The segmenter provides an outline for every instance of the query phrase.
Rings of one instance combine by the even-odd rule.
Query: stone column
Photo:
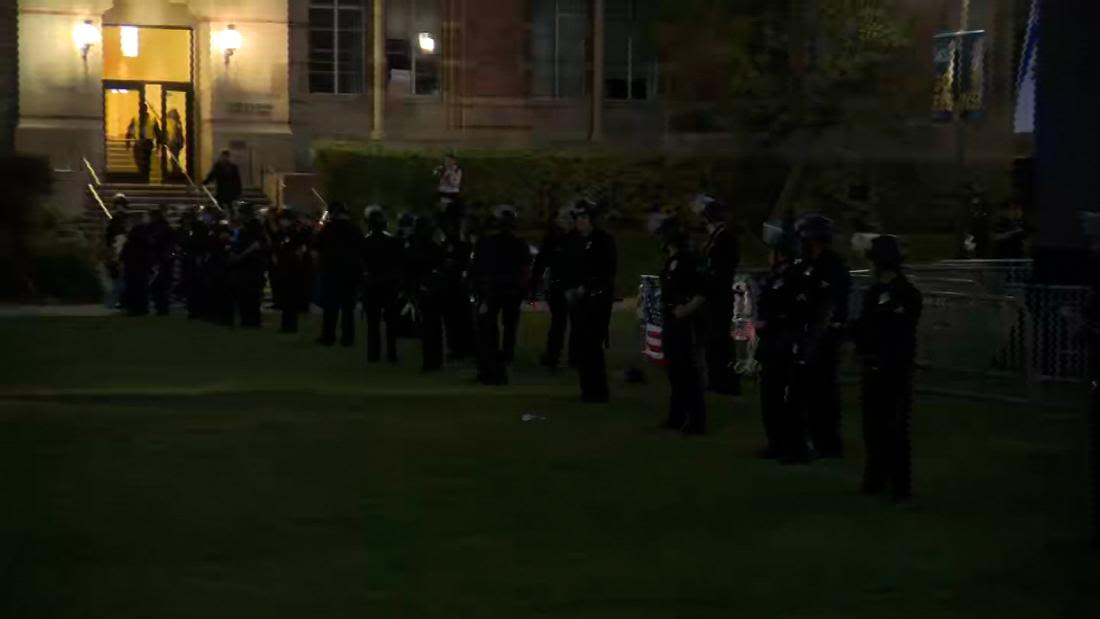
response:
[[[382,140],[385,134],[384,127],[386,91],[385,20],[384,0],[373,0],[372,30],[373,52],[373,78],[372,82],[373,102],[371,140]]]
[[[590,142],[600,142],[603,138],[603,127],[605,52],[605,0],[593,0],[593,38],[591,100]]]

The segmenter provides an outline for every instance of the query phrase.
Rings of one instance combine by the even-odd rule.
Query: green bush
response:
[[[748,161],[725,157],[672,158],[657,154],[623,154],[581,151],[472,151],[455,151],[464,171],[463,196],[474,211],[486,212],[494,205],[505,203],[515,205],[527,227],[539,227],[548,216],[581,192],[604,202],[612,212],[613,224],[636,228],[654,206],[668,204],[684,205],[694,194],[704,190],[734,203],[742,220],[759,224],[765,217],[785,174],[785,165],[775,161]],[[406,151],[352,143],[326,143],[317,148],[317,164],[329,199],[347,202],[354,211],[371,203],[382,203],[393,211],[407,209],[415,211],[431,210],[436,202],[436,180],[433,174],[445,151],[420,150]]]
[[[53,300],[65,302],[99,302],[103,297],[103,289],[96,261],[91,251],[84,244],[69,242],[59,244],[49,244],[36,247],[32,253],[31,272],[31,280],[35,297],[39,300]]]

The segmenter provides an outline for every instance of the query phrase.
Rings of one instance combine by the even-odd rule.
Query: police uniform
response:
[[[273,288],[279,291],[278,305],[282,315],[280,331],[284,333],[294,333],[298,332],[300,315],[308,310],[310,296],[311,268],[311,260],[309,252],[311,231],[294,221],[288,227],[280,229],[275,237],[274,260],[272,279]]]
[[[863,434],[866,450],[866,464],[863,485],[865,493],[876,494],[889,488],[895,499],[907,499],[911,496],[910,422],[913,370],[916,347],[916,330],[922,310],[922,295],[900,271],[890,281],[878,281],[864,294],[861,313],[856,325],[856,343],[863,361]]]
[[[605,356],[605,349],[609,335],[609,326],[614,300],[614,289],[617,266],[617,251],[614,238],[604,230],[596,228],[587,236],[578,234],[573,241],[578,246],[580,259],[577,265],[583,265],[583,269],[579,271],[576,280],[580,287],[575,293],[576,313],[575,329],[577,333],[576,343],[577,366],[583,400],[587,402],[606,402],[609,395]]]
[[[479,241],[476,246],[472,269],[477,292],[478,312],[478,334],[480,342],[478,379],[486,384],[503,384],[508,382],[506,367],[513,360],[520,312],[531,259],[527,243],[516,236],[506,222],[504,229]],[[514,213],[497,217],[505,222],[514,218]]]
[[[154,218],[148,228],[151,246],[153,270],[150,286],[153,303],[158,315],[168,315],[170,311],[176,252],[176,234],[162,213],[154,213]]]
[[[208,319],[218,324],[232,327],[234,319],[234,299],[230,268],[232,235],[227,223],[220,222],[215,227],[210,239],[210,245],[206,265],[206,286],[209,297],[208,314]]]
[[[740,380],[732,366],[733,354],[733,342],[731,336],[734,300],[733,284],[740,257],[740,251],[736,237],[725,223],[718,225],[708,238],[703,251],[707,302],[703,309],[707,327],[706,344],[706,358],[709,389],[719,393],[735,395],[740,394]]]
[[[143,223],[134,226],[128,234],[121,255],[125,283],[124,294],[124,304],[129,315],[134,316],[147,315],[149,311],[149,282],[153,259],[151,238],[148,224]]]
[[[706,428],[706,418],[703,369],[700,364],[703,341],[702,335],[703,327],[698,316],[694,315],[678,318],[674,315],[674,308],[688,303],[705,292],[705,285],[701,266],[697,257],[691,252],[686,243],[682,243],[669,252],[661,276],[661,296],[664,307],[662,342],[671,389],[667,427],[691,434],[703,434]]]
[[[442,293],[442,307],[447,347],[451,359],[462,359],[473,353],[474,347],[473,339],[474,333],[469,285],[467,277],[473,250],[471,244],[462,238],[457,230],[448,233],[444,239],[442,249],[444,287]]]
[[[318,234],[316,240],[316,249],[319,260],[322,315],[322,333],[319,343],[332,346],[336,340],[336,328],[339,319],[341,329],[341,345],[353,346],[355,336],[355,323],[356,293],[361,272],[361,257],[363,237],[359,229],[346,217],[346,210],[333,205],[339,216],[327,222]]]
[[[829,245],[832,235],[832,222],[821,215],[808,215],[798,223],[798,233],[809,249],[816,242],[822,245],[816,258],[807,250],[796,266],[799,289],[796,299],[796,315],[801,333],[796,348],[797,363],[794,393],[798,407],[807,422],[810,437],[817,455],[828,458],[840,458],[844,450],[841,435],[841,402],[838,378],[840,349],[848,317],[848,300],[851,283],[849,269],[840,256]]]
[[[804,434],[796,417],[797,411],[792,410],[790,393],[794,369],[794,351],[797,334],[793,319],[795,297],[798,285],[792,278],[796,270],[788,262],[776,265],[762,282],[757,305],[758,318],[756,359],[760,364],[760,394],[763,425],[767,442],[764,452],[764,457],[788,460],[804,460],[806,447]]]
[[[382,322],[385,322],[386,359],[394,363],[397,359],[398,290],[401,284],[403,253],[402,242],[388,233],[383,224],[370,230],[363,241],[363,262],[365,273],[364,303],[367,320],[367,362],[376,362],[381,359],[382,345]]]
[[[443,313],[442,300],[444,285],[442,247],[431,237],[434,231],[422,223],[418,223],[418,230],[411,240],[405,254],[406,283],[410,298],[414,300],[420,315],[420,331],[422,346],[422,370],[427,372],[440,370],[443,365]]]
[[[203,281],[203,271],[210,244],[210,228],[205,222],[195,216],[188,221],[183,231],[183,238],[181,243],[182,283],[188,318],[193,319],[203,316],[206,310],[207,303]]]
[[[266,236],[261,222],[254,217],[248,216],[236,232],[232,245],[232,257],[231,261],[235,299],[241,327],[248,328],[257,328],[261,326],[261,305],[267,265],[266,260],[268,253]]]
[[[566,299],[566,291],[576,284],[576,261],[580,258],[574,248],[578,246],[576,234],[564,231],[556,224],[552,224],[545,234],[532,271],[532,294],[536,293],[545,278],[545,296],[550,314],[550,326],[547,334],[546,347],[540,363],[551,369],[558,367],[565,342],[566,333],[572,318],[577,316]],[[578,329],[575,322],[569,332],[567,359],[569,366],[575,367],[577,359],[576,355]]]

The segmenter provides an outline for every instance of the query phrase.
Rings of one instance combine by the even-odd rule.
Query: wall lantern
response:
[[[139,57],[139,29],[134,26],[122,26],[120,29],[120,39],[122,55],[125,57]]]
[[[430,33],[422,32],[418,36],[418,41],[421,51],[426,54],[434,54],[436,47],[436,42]]]
[[[231,57],[241,48],[242,42],[242,38],[240,33],[233,24],[230,24],[219,34],[218,39],[219,45],[224,55],[226,67],[229,65]]]
[[[73,31],[73,40],[78,50],[80,50],[82,59],[86,64],[88,55],[92,47],[101,41],[100,33],[94,24],[92,20],[86,20],[82,23],[77,25]]]

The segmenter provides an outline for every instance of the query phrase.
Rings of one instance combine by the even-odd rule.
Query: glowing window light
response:
[[[139,54],[139,28],[132,26],[122,26],[120,29],[120,34],[122,54],[125,57],[137,57]]]
[[[431,54],[435,52],[436,46],[436,42],[430,33],[422,32],[418,36],[418,41],[420,49],[427,54]]]

